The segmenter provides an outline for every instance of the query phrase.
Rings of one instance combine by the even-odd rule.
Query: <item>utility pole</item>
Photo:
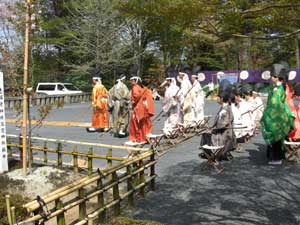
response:
[[[30,10],[31,4],[31,0],[26,0],[26,26],[25,33],[24,54],[24,68],[23,89],[23,108],[22,129],[22,149],[23,153],[22,157],[23,169],[23,176],[26,176],[27,172],[27,126],[28,116],[27,112],[28,104],[27,98],[28,100],[28,95],[27,91],[28,85],[28,81],[29,61],[29,46],[30,40],[29,40],[31,21],[31,14]]]

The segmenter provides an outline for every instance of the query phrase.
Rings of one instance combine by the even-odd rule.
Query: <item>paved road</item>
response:
[[[282,166],[268,166],[265,155],[265,145],[260,134],[253,139],[251,143],[243,146],[245,153],[234,153],[235,157],[233,161],[225,163],[225,171],[217,175],[214,170],[205,168],[205,162],[198,158],[199,137],[194,138],[178,146],[167,154],[160,158],[156,168],[157,177],[157,191],[148,194],[145,199],[138,201],[136,207],[132,210],[128,210],[125,214],[138,218],[158,221],[167,225],[196,225],[200,224],[223,225],[231,224],[242,225],[256,224],[261,225],[300,225],[300,166],[295,163],[287,163]],[[126,140],[113,138],[110,134],[87,134],[83,128],[75,127],[62,128],[58,127],[43,127],[35,130],[34,134],[46,137],[116,144],[121,144]],[[87,104],[68,105],[61,109],[54,110],[48,120],[56,120],[81,121],[86,122],[90,121],[90,113]],[[205,108],[206,114],[214,115],[219,107],[215,102],[208,101]],[[14,125],[8,125],[8,133],[20,134]],[[161,129],[163,120],[156,122],[154,129],[156,133]],[[156,102],[156,111],[160,111],[160,105]],[[12,112],[7,112],[7,117],[12,117]],[[115,154],[125,154],[123,151]]]

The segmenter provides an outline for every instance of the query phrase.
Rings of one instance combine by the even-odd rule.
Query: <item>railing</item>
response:
[[[31,98],[30,103],[32,105],[40,106],[48,104],[53,104],[57,102],[66,103],[64,104],[72,103],[76,103],[85,102],[90,100],[90,93],[84,93],[80,94],[63,95],[43,96],[35,96]],[[5,100],[5,108],[13,109],[17,106],[21,106],[23,98],[21,97],[6,97]]]
[[[120,215],[122,201],[132,206],[134,202],[135,193],[139,193],[140,196],[144,197],[146,193],[146,188],[148,183],[151,190],[155,190],[155,165],[156,163],[154,151],[148,150],[122,162],[118,165],[103,170],[99,170],[95,173],[71,184],[61,188],[36,200],[28,203],[23,206],[32,215],[24,221],[17,222],[15,216],[14,207],[10,207],[9,198],[7,196],[8,217],[11,224],[19,224],[19,225],[31,223],[47,224],[47,222],[52,223],[56,220],[56,225],[75,224],[77,225],[86,224],[90,225],[102,223],[112,209],[115,216]]]
[[[87,169],[89,175],[100,166],[94,166],[96,160],[106,160],[106,163],[102,163],[102,167],[112,167],[114,161],[121,162],[126,160],[128,151],[139,152],[143,152],[148,151],[148,149],[142,148],[136,148],[124,146],[119,146],[102,144],[65,140],[50,139],[48,138],[32,137],[30,142],[38,142],[38,144],[33,145],[32,143],[29,147],[29,162],[31,166],[35,161],[44,163],[45,164],[51,163],[52,164],[57,165],[58,168],[62,168],[64,166],[73,167],[73,169],[76,173],[80,169]],[[18,157],[22,160],[22,136],[12,135],[7,135],[7,146],[8,150],[14,157]],[[72,163],[68,162],[64,162],[64,156],[72,156]],[[70,147],[72,144],[72,150],[63,149],[63,144],[68,144]],[[117,150],[121,151],[120,156],[113,156],[113,150]],[[96,154],[95,155],[95,151],[106,151],[106,155]],[[79,147],[84,148],[86,145],[88,149],[83,152],[78,151]],[[42,152],[42,157],[35,156],[34,152]],[[48,159],[50,153],[55,160]],[[18,152],[18,154],[14,153],[11,153],[15,148]]]

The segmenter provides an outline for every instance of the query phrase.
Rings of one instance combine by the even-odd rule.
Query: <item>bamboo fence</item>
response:
[[[56,190],[51,193],[41,197],[42,201],[35,200],[22,206],[31,214],[26,220],[16,223],[15,212],[15,208],[10,206],[9,196],[6,196],[9,223],[12,225],[18,224],[23,225],[30,223],[39,224],[47,224],[48,221],[55,220],[57,225],[74,224],[86,224],[90,225],[102,223],[107,217],[111,212],[116,216],[120,214],[121,208],[121,203],[125,202],[131,206],[134,206],[134,199],[137,192],[140,196],[144,197],[146,193],[146,186],[153,190],[155,189],[155,151],[149,150],[124,161],[117,165],[94,173],[80,180]],[[70,222],[66,215],[70,210],[76,210],[77,212],[72,211],[72,215],[77,214]],[[126,172],[121,172],[126,168]]]
[[[107,160],[106,166],[111,167],[113,161],[121,162],[127,159],[125,158],[127,157],[113,156],[113,150],[126,150],[129,152],[144,152],[150,150],[145,148],[139,148],[124,146],[120,146],[94,143],[66,140],[50,139],[48,138],[32,137],[31,140],[37,140],[43,143],[39,146],[29,145],[29,163],[32,165],[36,161],[42,162],[45,164],[51,163],[57,165],[58,168],[62,168],[64,164],[69,167],[71,166],[76,173],[81,169],[87,169],[90,176],[95,169],[95,160]],[[22,136],[12,135],[7,135],[7,144],[8,150],[12,150],[13,147],[19,150],[19,154],[12,155],[22,158]],[[106,150],[106,155],[96,154],[94,152],[94,147],[100,147]],[[78,145],[84,146],[88,146],[87,152],[78,152]],[[69,144],[73,145],[72,150],[65,150],[62,148],[62,144]],[[64,155],[72,156],[72,162],[63,162]],[[43,157],[35,157],[33,153],[34,151],[43,153]],[[50,160],[48,156],[49,153],[56,154],[55,160]],[[49,142],[55,143],[56,147],[48,147]],[[18,139],[17,143],[12,143],[12,138],[16,138]],[[85,158],[83,160],[79,158]]]

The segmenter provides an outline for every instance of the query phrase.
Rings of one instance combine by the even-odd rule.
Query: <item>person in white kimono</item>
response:
[[[233,95],[232,93],[231,98],[231,108],[233,115],[233,127],[236,129],[233,129],[234,135],[235,133],[236,143],[236,151],[242,151],[242,148],[240,144],[241,143],[245,142],[244,141],[243,137],[244,133],[242,129],[239,128],[243,127],[243,122],[241,113],[237,106],[234,93]]]
[[[257,125],[258,125],[260,120],[261,120],[263,114],[264,108],[263,102],[261,98],[258,93],[259,92],[254,91],[252,92],[253,106],[254,106],[253,117]]]
[[[241,97],[242,95],[241,91],[237,91],[235,94],[236,105],[240,112],[242,117],[242,126],[247,128],[242,129],[243,133],[243,137],[245,138],[245,141],[247,141],[249,137],[250,137],[254,135],[254,131],[255,125],[252,114],[252,108],[250,104],[248,103]]]
[[[182,93],[183,97],[181,103],[182,112],[183,116],[183,122],[185,126],[188,125],[189,125],[195,122],[194,112],[193,107],[193,103],[195,102],[194,97],[195,97],[193,92],[192,89],[192,85],[187,74],[185,73],[179,72],[177,79],[181,84],[180,86],[180,90]]]
[[[123,76],[118,79],[117,80],[115,84],[109,91],[109,105],[111,109],[111,112],[113,124],[114,137],[124,137],[128,134],[129,118],[129,101],[130,97],[129,94],[129,90],[125,84],[124,82],[126,78],[127,77]]]
[[[166,78],[166,79],[161,86],[161,87],[166,86],[166,89],[164,97],[162,104],[162,108],[165,113],[166,113],[167,117],[166,121],[164,123],[163,133],[167,134],[176,127],[177,124],[182,122],[181,106],[180,102],[182,102],[183,95],[182,94],[179,87],[176,85],[176,81],[175,78],[174,78],[168,77],[170,78]]]
[[[193,87],[191,91],[194,95],[193,109],[194,113],[195,122],[197,122],[197,123],[203,120],[204,118],[204,93],[201,86],[200,82],[198,80],[198,76],[196,75],[192,75],[191,78],[192,85]]]

